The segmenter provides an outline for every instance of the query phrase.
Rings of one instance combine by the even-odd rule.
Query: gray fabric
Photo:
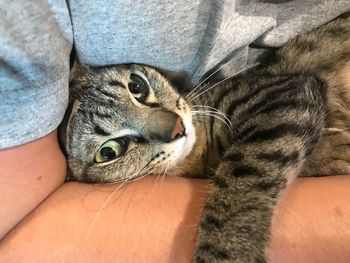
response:
[[[348,0],[296,0],[267,0],[263,1],[249,0],[243,0],[236,11],[243,15],[266,16],[274,18],[278,26],[264,34],[255,41],[255,44],[272,47],[277,47],[281,45],[291,38],[302,32],[308,31],[316,27],[329,21],[344,12],[350,10],[350,1]]]
[[[230,71],[238,71],[246,67],[248,59],[248,44],[253,42],[265,46],[278,46],[297,33],[308,30],[329,20],[350,8],[349,0],[290,0],[286,1],[268,0],[235,0],[160,1],[154,0],[69,0],[68,5],[62,0],[52,0],[10,1],[0,0],[0,149],[25,143],[44,136],[57,127],[63,116],[68,94],[67,88],[69,65],[69,57],[73,37],[78,56],[81,61],[92,66],[99,66],[131,62],[148,64],[172,70],[185,70],[192,74],[194,83],[209,70],[230,58]]]
[[[72,42],[72,34],[68,9],[64,0],[53,0],[54,5],[45,0],[21,1],[12,1],[0,0],[0,148],[4,148],[19,145],[39,138],[48,134],[58,126],[61,120],[67,104],[69,68],[69,58]]]
[[[246,46],[275,25],[275,19],[267,17],[260,17],[242,16],[235,12],[235,1],[231,0],[223,1],[192,1],[182,0],[161,2],[156,0],[138,1],[131,1],[119,0],[113,1],[113,5],[105,5],[106,0],[86,0],[84,1],[71,1],[71,10],[75,44],[80,60],[84,63],[96,66],[121,63],[139,62],[173,70],[185,70],[193,74],[194,81],[238,48]],[[131,8],[130,2],[135,3]]]

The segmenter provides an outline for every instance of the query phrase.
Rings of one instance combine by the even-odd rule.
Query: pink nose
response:
[[[171,135],[171,139],[173,140],[181,137],[185,135],[185,130],[183,126],[183,124],[180,117],[177,117],[177,119]]]

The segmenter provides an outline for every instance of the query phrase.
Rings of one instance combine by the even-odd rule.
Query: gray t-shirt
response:
[[[120,0],[111,1],[103,0],[66,1],[62,0],[24,0],[10,1],[0,0],[0,148],[6,148],[26,143],[45,136],[58,126],[63,117],[68,98],[69,59],[73,42],[80,60],[84,63],[95,66],[134,62],[148,64],[172,70],[185,70],[192,74],[194,83],[208,71],[229,57],[233,61],[231,70],[237,71],[246,66],[248,59],[248,45],[254,42],[259,45],[267,47],[278,46],[297,34],[311,29],[324,23],[350,9],[350,0],[291,0],[287,1],[267,0],[198,0],[194,1]]]

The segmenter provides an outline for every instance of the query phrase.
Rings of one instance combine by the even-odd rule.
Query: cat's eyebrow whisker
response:
[[[194,100],[203,94],[204,94],[210,90],[217,86],[228,79],[237,75],[248,69],[249,69],[257,65],[258,64],[253,64],[253,65],[243,68],[240,70],[236,72],[235,72],[227,77],[216,83],[203,91],[196,95],[196,94],[190,98],[189,97],[189,101],[193,101]]]
[[[222,69],[226,64],[225,62],[223,65],[222,65],[208,76],[195,86],[185,97],[186,98],[187,98],[199,88],[201,87],[201,85],[216,73]]]

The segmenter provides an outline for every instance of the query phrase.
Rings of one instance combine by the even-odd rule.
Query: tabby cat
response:
[[[204,209],[194,258],[194,262],[211,262],[258,263],[266,262],[265,249],[268,243],[274,207],[284,189],[297,175],[313,176],[343,174],[350,173],[350,18],[348,13],[313,31],[296,37],[277,50],[265,63],[252,67],[243,73],[215,83],[208,81],[189,91],[188,87],[166,72],[146,65],[130,64],[93,68],[78,64],[74,66],[70,87],[70,105],[61,128],[60,136],[67,154],[71,179],[95,183],[130,181],[150,173],[161,173],[165,171],[182,175],[209,175],[214,182]]]

